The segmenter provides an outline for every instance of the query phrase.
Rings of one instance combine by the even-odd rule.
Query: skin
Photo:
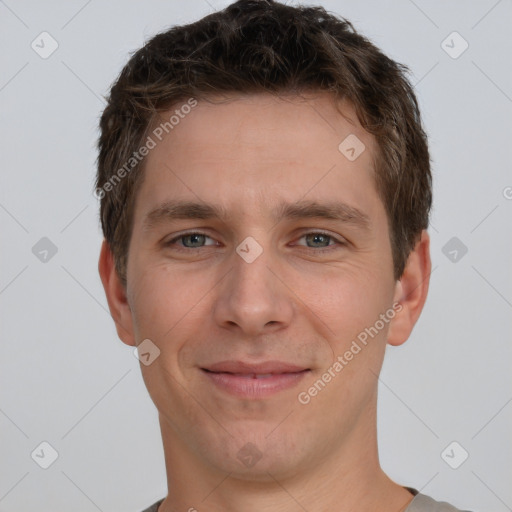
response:
[[[124,289],[114,269],[113,256],[104,241],[98,267],[120,339],[132,347],[149,338],[161,352],[151,365],[141,365],[142,376],[159,413],[170,493],[159,508],[160,512],[202,510],[213,512],[298,511],[403,511],[414,496],[386,476],[378,463],[376,424],[377,381],[387,344],[400,345],[408,339],[426,300],[431,267],[428,234],[424,230],[399,281],[395,281],[386,212],[377,193],[373,173],[376,140],[360,126],[351,104],[343,103],[341,116],[329,94],[318,93],[307,96],[232,95],[228,102],[200,102],[146,158],[145,178],[137,194],[127,268],[127,285]],[[263,399],[240,399],[213,386],[199,368],[227,359],[250,361],[280,360],[312,369],[297,386]],[[325,218],[274,219],[270,212],[281,201],[343,202],[360,210],[369,217],[369,227]],[[396,302],[402,309],[307,405],[298,402],[297,393],[308,390],[349,347],[358,334],[374,324]],[[222,206],[228,214],[224,219],[166,219],[147,226],[143,219],[162,202],[179,199]],[[355,134],[367,148],[355,161],[349,161],[337,148],[349,134]],[[234,250],[247,236],[254,237],[264,252],[249,264]],[[254,444],[262,458],[248,468],[236,456],[247,443]],[[178,235],[195,230],[208,237],[184,237],[170,244]],[[320,229],[332,238],[314,237]]]

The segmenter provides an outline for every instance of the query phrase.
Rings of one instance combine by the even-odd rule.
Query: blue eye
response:
[[[316,233],[311,233],[304,235],[300,238],[305,238],[308,245],[308,247],[315,248],[323,248],[329,246],[332,238],[331,236],[321,232]],[[309,244],[310,242],[314,244],[322,244],[319,246],[310,246]]]
[[[345,242],[327,233],[319,231],[312,231],[301,236],[298,240],[306,239],[306,245],[302,244],[295,244],[312,250],[315,252],[320,252],[333,250],[341,246],[345,245]],[[178,250],[199,249],[208,246],[214,246],[219,244],[214,240],[205,234],[198,232],[191,232],[182,234],[163,244],[166,246],[173,246]]]
[[[188,249],[200,248],[206,245],[215,245],[213,244],[205,244],[207,238],[208,239],[213,240],[206,235],[198,232],[192,232],[188,233],[182,234],[181,235],[171,240],[164,245],[169,246],[175,245],[179,241],[181,241],[181,246]],[[190,242],[190,245],[187,243]]]
[[[318,253],[331,252],[339,249],[345,247],[347,243],[344,238],[334,236],[329,233],[321,231],[311,231],[306,233],[299,238],[299,241],[305,239],[306,241],[306,245],[302,244],[297,244],[305,248],[305,250],[310,250],[313,254]]]
[[[185,235],[181,237],[182,242],[185,247],[197,247],[202,245],[205,241],[206,236],[198,233],[194,233],[194,234]],[[190,240],[191,244],[190,246],[185,243],[186,240]]]

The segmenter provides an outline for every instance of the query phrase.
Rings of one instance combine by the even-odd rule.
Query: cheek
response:
[[[295,278],[294,291],[303,301],[329,328],[330,336],[342,345],[354,337],[363,329],[373,324],[390,305],[394,288],[390,279],[384,279],[384,273],[368,264],[359,264],[351,263],[335,269],[319,278],[303,273]]]
[[[205,292],[203,288],[197,286],[189,280],[185,280],[178,272],[172,272],[168,265],[155,265],[151,266],[146,263],[143,270],[134,275],[130,304],[135,325],[138,336],[162,341],[169,337],[172,332],[186,317],[188,323],[189,317],[194,316],[194,310],[198,305]]]
[[[137,282],[138,293],[134,295],[134,306],[132,312],[135,333],[138,340],[150,339],[160,350],[158,362],[163,372],[160,378],[171,378],[164,373],[169,373],[180,382],[186,379],[187,372],[197,365],[201,347],[207,346],[210,357],[214,359],[216,347],[211,345],[209,338],[212,333],[212,313],[211,293],[219,279],[210,272],[184,274],[183,270],[171,269],[167,263],[151,266],[146,265]],[[172,380],[164,385],[169,385],[178,386]],[[141,368],[146,373],[148,368]]]
[[[329,408],[341,424],[348,420],[346,416],[349,410],[363,409],[374,397],[377,381],[376,376],[380,371],[385,352],[387,333],[391,316],[386,317],[387,322],[381,321],[381,314],[385,314],[391,306],[392,289],[387,281],[378,273],[371,273],[358,268],[336,272],[330,279],[326,279],[321,292],[310,293],[308,305],[329,328],[326,337],[332,351],[329,360],[324,359],[322,367],[301,389],[305,394],[302,398],[311,400],[312,407],[319,411]],[[303,290],[307,290],[307,280],[303,279]]]

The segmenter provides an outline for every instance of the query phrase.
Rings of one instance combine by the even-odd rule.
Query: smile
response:
[[[214,371],[202,369],[203,373],[210,382],[214,384],[216,388],[222,391],[241,398],[250,399],[263,399],[274,395],[281,391],[295,387],[310,371],[309,369],[279,373],[259,373],[251,372],[235,373],[223,371]]]

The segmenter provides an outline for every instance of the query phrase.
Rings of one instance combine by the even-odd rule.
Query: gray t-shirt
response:
[[[407,488],[415,497],[404,512],[470,512],[468,511],[462,511],[445,502],[439,502],[426,495],[421,494],[415,489],[407,487]],[[158,512],[159,505],[163,502],[164,498],[163,498],[142,512]]]

